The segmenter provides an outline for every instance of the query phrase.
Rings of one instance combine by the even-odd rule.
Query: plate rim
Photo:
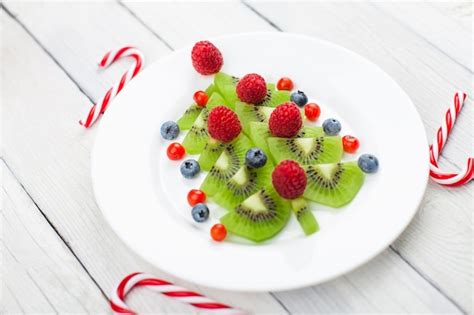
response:
[[[98,140],[106,127],[101,127],[104,125],[103,121],[108,121],[109,115],[105,115],[98,127],[97,133],[95,137],[90,159],[91,165],[91,181],[95,199],[104,219],[118,237],[133,253],[160,270],[186,281],[191,281],[202,286],[228,291],[243,292],[263,292],[270,291],[275,292],[298,289],[324,283],[349,273],[368,263],[380,254],[392,244],[406,229],[418,212],[421,203],[425,195],[429,179],[429,158],[428,149],[426,149],[425,159],[427,163],[425,167],[425,176],[423,182],[423,188],[414,205],[414,209],[404,223],[400,227],[387,244],[373,251],[371,255],[367,255],[363,260],[342,271],[322,277],[318,280],[307,280],[302,282],[291,284],[283,284],[269,288],[260,286],[258,288],[250,287],[243,287],[239,285],[219,285],[206,283],[195,279],[189,279],[168,269],[161,265],[157,265],[138,250],[123,236],[104,210],[104,205],[97,187],[97,152]],[[211,37],[207,40],[212,41],[237,37],[274,35],[294,37],[317,42],[334,47],[359,58],[370,64],[392,81],[409,101],[414,110],[422,128],[425,147],[428,148],[428,143],[426,135],[426,130],[420,114],[413,102],[411,98],[395,79],[375,63],[363,56],[339,44],[312,36],[288,32],[251,32],[237,33]],[[148,72],[156,64],[164,63],[176,54],[190,49],[193,44],[188,44],[156,60],[147,66],[141,72]],[[139,84],[140,80],[134,79],[128,85],[134,85]],[[122,97],[126,91],[125,91],[115,97],[114,102]],[[108,111],[115,110],[113,105]]]

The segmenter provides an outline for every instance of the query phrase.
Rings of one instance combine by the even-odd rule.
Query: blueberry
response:
[[[172,140],[176,139],[180,131],[179,127],[175,122],[171,121],[167,121],[161,125],[161,127],[160,131],[163,138],[167,140]]]
[[[378,159],[373,155],[371,154],[363,154],[359,157],[358,162],[358,164],[362,171],[366,173],[373,173],[377,172],[379,165]]]
[[[207,206],[203,203],[198,203],[193,207],[191,212],[192,214],[193,219],[197,222],[203,222],[207,220],[209,216],[209,210]]]
[[[196,160],[192,159],[188,159],[183,162],[180,167],[181,174],[186,178],[191,179],[189,178],[194,178],[200,171],[200,166],[198,162]]]
[[[303,107],[308,101],[308,99],[304,92],[298,90],[297,92],[293,92],[291,95],[291,101],[298,105],[299,107]]]
[[[333,118],[329,118],[324,121],[322,126],[325,133],[326,134],[330,136],[334,136],[338,134],[341,130],[341,124],[338,120]]]
[[[259,148],[252,148],[247,151],[245,158],[245,162],[248,167],[253,168],[259,168],[263,167],[266,163],[267,161],[267,157],[263,151]]]

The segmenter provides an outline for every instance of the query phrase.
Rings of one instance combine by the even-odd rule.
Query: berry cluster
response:
[[[313,142],[317,149],[320,137],[324,131],[326,141],[332,140],[347,153],[355,153],[361,145],[356,137],[349,135],[342,136],[342,143],[337,140],[342,128],[340,121],[334,118],[328,118],[324,120],[320,129],[312,138],[305,126],[303,118],[311,122],[317,121],[321,115],[321,109],[318,104],[308,101],[307,95],[301,90],[291,92],[294,88],[294,82],[286,76],[277,81],[277,91],[269,89],[263,77],[255,73],[247,74],[240,79],[218,73],[223,65],[222,55],[216,46],[206,40],[195,44],[191,54],[192,64],[198,73],[205,75],[217,73],[215,83],[204,91],[200,90],[196,91],[193,96],[194,103],[178,122],[166,121],[161,126],[160,133],[164,140],[176,140],[181,130],[190,130],[182,143],[172,142],[167,149],[168,159],[175,161],[183,159],[188,148],[188,154],[200,153],[205,149],[208,155],[208,159],[200,157],[198,161],[194,159],[187,159],[181,163],[180,172],[185,179],[196,178],[201,171],[212,171],[214,163],[229,163],[218,159],[223,150],[234,152],[237,141],[242,138],[242,131],[248,135],[248,131],[244,128],[248,123],[246,114],[241,113],[234,102],[239,101],[244,102],[247,112],[258,121],[268,121],[265,133],[269,134],[268,144],[252,147],[246,146],[242,160],[244,172],[235,179],[236,183],[244,181],[255,172],[266,169],[266,164],[280,161],[271,172],[271,184],[277,194],[282,198],[292,200],[292,205],[306,234],[315,233],[317,226],[312,215],[305,212],[306,204],[302,196],[308,198],[306,191],[311,182],[326,180],[310,165],[290,159],[276,159],[277,154],[270,148],[271,154],[268,158],[266,145],[278,143],[283,138],[293,141],[306,144],[306,150],[313,150]],[[193,189],[188,192],[187,199],[191,209],[191,215],[195,222],[202,223],[209,219],[210,211],[207,205],[206,189],[202,185],[200,189]],[[356,168],[366,173],[375,173],[378,169],[379,163],[376,157],[370,154],[363,154],[358,159]],[[213,240],[222,241],[227,236],[227,228],[222,224],[214,224],[209,232]],[[273,94],[283,93],[285,100],[272,103]],[[340,166],[334,165],[334,174],[340,174]],[[251,138],[256,145],[259,139]],[[326,188],[334,183],[324,183]],[[267,108],[266,113],[258,108]],[[293,139],[300,136],[306,139]],[[256,179],[251,176],[250,183]],[[302,219],[303,213],[307,218]],[[229,225],[230,232],[234,232]]]

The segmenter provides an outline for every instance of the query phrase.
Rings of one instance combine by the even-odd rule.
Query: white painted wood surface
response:
[[[106,50],[125,44],[134,44],[144,51],[148,64],[175,49],[202,38],[245,31],[286,31],[309,34],[343,45],[372,60],[396,79],[412,98],[423,118],[429,137],[433,136],[455,89],[472,90],[472,4],[467,2],[451,3],[411,3],[400,6],[383,2],[350,4],[261,2],[234,2],[216,3],[194,2],[125,3],[107,2],[101,3],[15,2],[4,2],[7,11],[1,11],[2,39],[2,157],[14,175],[7,170],[3,177],[3,191],[12,198],[2,204],[2,220],[5,228],[8,215],[17,215],[3,231],[3,290],[2,313],[73,312],[99,313],[107,310],[105,297],[120,278],[130,272],[139,270],[155,274],[255,313],[472,313],[472,183],[462,188],[450,189],[430,184],[419,213],[405,233],[384,253],[358,270],[325,284],[295,291],[266,294],[241,294],[199,287],[165,274],[138,257],[121,243],[103,219],[95,203],[90,181],[89,156],[96,128],[84,132],[76,123],[92,100],[98,100],[128,64],[119,64],[104,72],[97,72],[96,62]],[[33,259],[23,252],[18,266],[10,264],[4,247],[11,234],[18,234],[25,247],[15,247],[13,255],[25,248],[34,253],[44,247],[33,242],[38,239],[27,235],[41,235],[51,251],[40,255],[44,269],[35,269],[37,288],[28,286],[22,295],[14,277],[8,276],[13,266],[20,273],[35,267]],[[457,139],[447,144],[442,165],[454,169],[463,165],[467,156],[472,154],[472,104],[467,104],[452,135]],[[193,309],[144,290],[139,290],[130,296],[130,304],[142,313],[190,313]],[[67,285],[68,289],[59,292],[51,279]]]

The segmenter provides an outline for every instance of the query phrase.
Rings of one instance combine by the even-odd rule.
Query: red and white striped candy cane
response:
[[[111,295],[110,302],[111,307],[115,314],[136,314],[136,312],[130,309],[124,301],[127,294],[135,287],[145,286],[166,296],[191,305],[203,311],[211,311],[217,314],[245,314],[244,312],[221,303],[216,302],[198,293],[193,292],[181,287],[175,285],[171,283],[143,273],[132,273],[123,279],[113,291]]]
[[[141,69],[144,62],[143,54],[137,49],[133,47],[128,46],[115,50],[107,52],[99,64],[99,68],[106,68],[120,58],[125,57],[132,57],[135,62],[128,71],[123,74],[119,83],[109,89],[98,105],[94,104],[88,112],[84,121],[80,121],[78,122],[86,128],[88,128],[93,125],[100,115],[104,113],[111,100],[121,91],[126,84],[138,74]]]
[[[467,165],[462,171],[457,174],[451,173],[446,173],[440,170],[438,166],[438,160],[442,150],[447,141],[458,115],[467,97],[465,93],[461,92],[457,92],[454,97],[454,101],[446,113],[442,125],[438,130],[432,145],[430,145],[430,176],[437,183],[448,186],[459,186],[468,182],[474,178],[474,158],[472,157],[468,158]]]

